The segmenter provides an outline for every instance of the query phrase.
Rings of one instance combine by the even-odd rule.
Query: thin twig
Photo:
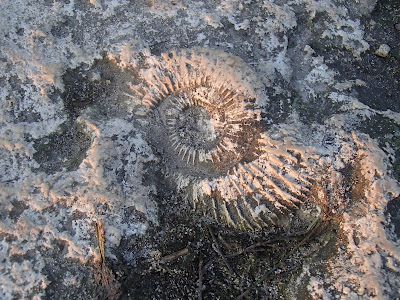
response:
[[[189,251],[188,248],[184,248],[184,249],[178,251],[171,254],[165,256],[160,259],[161,264],[162,263],[165,263],[172,262],[176,260],[180,257],[188,254]]]
[[[96,221],[95,224],[96,234],[96,238],[100,254],[101,258],[101,263],[104,264],[105,262],[105,254],[104,245],[105,241],[104,232],[104,227],[103,223],[99,222]]]
[[[228,255],[229,258],[238,256],[244,254],[248,252],[257,251],[256,248],[263,247],[275,247],[271,245],[277,242],[282,240],[280,239],[272,239],[274,240],[269,240],[261,242],[256,243],[244,249],[232,254]]]
[[[283,237],[279,237],[256,243],[242,250],[227,256],[229,258],[233,257],[249,252],[255,251],[256,248],[261,247],[268,247],[275,248],[274,244],[278,242],[293,240],[296,240],[305,235],[309,231],[303,231],[297,233],[291,234]]]
[[[299,248],[307,242],[320,226],[321,224],[321,220],[322,219],[318,218],[310,225],[309,229],[309,233],[285,256],[284,259],[286,259],[294,253]],[[280,262],[281,265],[282,261],[282,259]]]
[[[223,253],[218,245],[217,241],[213,232],[212,231],[210,227],[208,227],[209,231],[213,241],[212,246],[212,247],[216,253],[220,256],[228,269],[228,270],[231,275],[234,275],[233,269],[231,267],[227,259]]]
[[[218,238],[224,246],[226,248],[230,250],[230,251],[234,250],[231,245],[228,244],[222,236],[221,234],[218,234]]]
[[[202,300],[203,283],[204,275],[207,270],[211,264],[213,260],[211,259],[204,265],[203,266],[203,261],[204,260],[200,259],[199,266],[199,271],[198,269],[199,274],[198,287],[198,299],[201,300]]]

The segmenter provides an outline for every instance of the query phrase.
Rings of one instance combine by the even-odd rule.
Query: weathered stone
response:
[[[376,55],[383,58],[387,57],[390,51],[390,46],[386,44],[381,44],[377,50],[375,52]]]

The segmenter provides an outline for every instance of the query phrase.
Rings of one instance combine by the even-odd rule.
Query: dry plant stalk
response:
[[[165,256],[161,258],[160,262],[163,263],[173,262],[174,261],[178,259],[179,257],[187,255],[189,252],[188,248],[184,248],[184,249],[178,251],[171,254]]]
[[[96,264],[94,268],[94,274],[95,280],[101,284],[98,291],[99,294],[98,297],[113,300],[119,299],[121,292],[121,283],[117,281],[114,274],[107,266],[105,262],[105,250],[104,243],[105,245],[104,225],[101,221],[95,221],[96,238],[99,249],[101,259],[100,264]]]
[[[103,263],[103,264],[95,266],[94,273],[95,280],[101,284],[97,291],[99,297],[97,298],[103,299],[116,300],[120,298],[121,294],[121,283],[116,280],[115,276],[111,270]]]
[[[103,223],[96,221],[95,224],[96,234],[96,238],[99,249],[99,250],[101,257],[101,263],[104,264],[105,262],[105,254],[104,245],[105,241],[104,232],[104,227]]]

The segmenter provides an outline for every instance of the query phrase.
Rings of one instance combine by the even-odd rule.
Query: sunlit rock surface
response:
[[[394,299],[400,296],[399,216],[400,140],[399,72],[400,60],[399,4],[383,1],[232,1],[123,1],[21,1],[0,2],[0,202],[0,298],[71,299],[113,298],[158,299],[180,298],[227,299],[237,297],[250,287],[250,298],[307,299]],[[333,223],[304,244],[290,244],[288,261],[273,269],[274,253],[234,262],[240,251],[265,239],[283,239],[302,231],[308,232],[321,221]],[[104,224],[105,255],[113,285],[109,288],[96,274],[101,257],[94,224]],[[188,249],[169,269],[160,265],[160,257],[182,249]],[[384,43],[391,50],[383,57],[374,54]],[[274,271],[274,277],[266,279],[263,268]],[[214,230],[219,233],[217,238],[208,234]],[[204,260],[203,280],[199,269]],[[279,243],[277,253],[286,251]],[[215,263],[207,266],[206,259]]]

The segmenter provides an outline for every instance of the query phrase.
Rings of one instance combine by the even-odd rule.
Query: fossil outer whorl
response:
[[[301,148],[273,140],[264,134],[258,140],[261,154],[254,161],[238,163],[227,175],[212,179],[203,180],[193,187],[197,202],[207,207],[216,219],[220,219],[230,224],[235,225],[239,224],[247,228],[263,227],[273,225],[281,226],[287,221],[286,217],[301,204],[305,195],[311,186],[312,177],[305,163],[301,161]]]
[[[183,191],[192,206],[212,215],[218,220],[222,220],[232,225],[251,228],[279,224],[280,219],[297,207],[310,186],[307,166],[299,162],[300,153],[295,149],[274,141],[261,131],[259,104],[268,103],[268,98],[262,92],[262,86],[257,77],[244,61],[239,58],[217,50],[198,48],[190,50],[172,51],[150,61],[150,68],[141,71],[141,84],[130,86],[134,95],[146,108],[148,124],[147,128],[149,141],[161,154],[165,169],[175,179],[178,190]]]

